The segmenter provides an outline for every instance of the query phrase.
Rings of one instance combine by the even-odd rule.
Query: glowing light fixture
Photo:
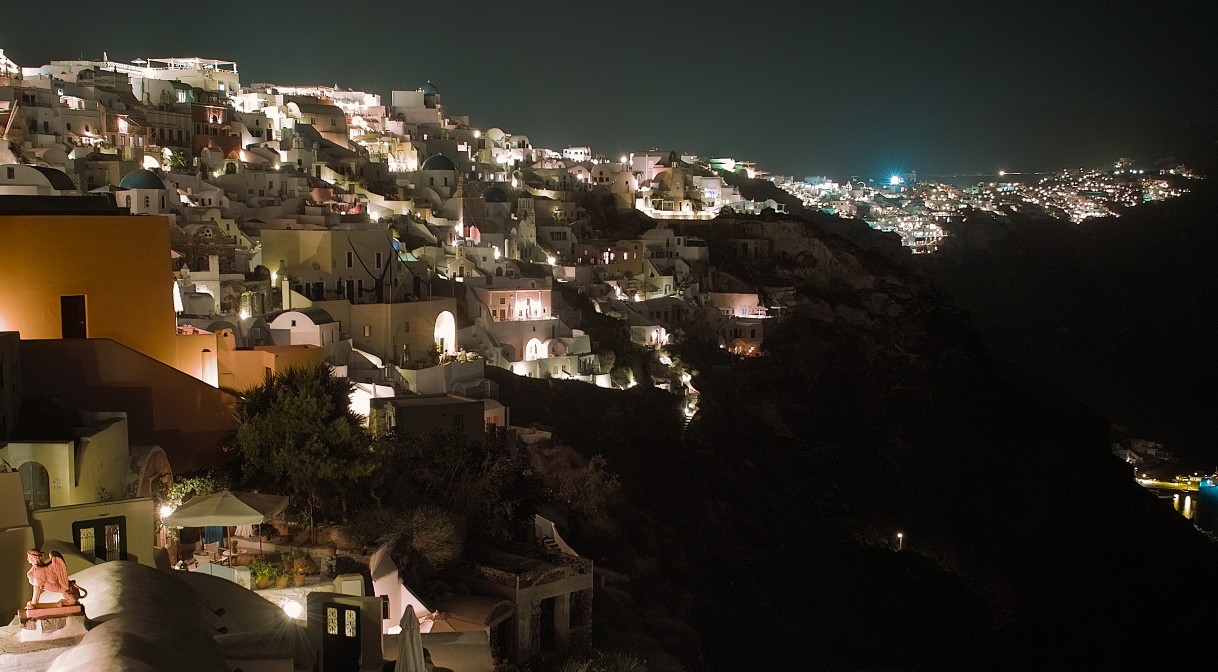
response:
[[[284,603],[282,607],[285,613],[289,618],[296,619],[301,619],[304,614],[304,609],[300,602],[295,600],[289,600]]]
[[[900,185],[903,181],[901,177],[897,175],[892,175],[889,179],[889,184],[893,186]]]
[[[171,515],[177,508],[169,504],[162,504],[159,509],[159,516],[163,519]]]

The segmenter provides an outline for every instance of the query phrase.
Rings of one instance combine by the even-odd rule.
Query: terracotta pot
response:
[[[294,574],[293,579],[295,586],[299,587],[305,585],[306,575],[304,574]]]
[[[255,584],[256,588],[260,589],[264,589],[268,587],[270,581],[269,577],[264,577],[256,579]]]

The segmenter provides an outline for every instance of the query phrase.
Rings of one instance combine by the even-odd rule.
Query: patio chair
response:
[[[205,552],[214,560],[219,558],[220,550],[220,542],[214,542],[205,544],[204,545]]]

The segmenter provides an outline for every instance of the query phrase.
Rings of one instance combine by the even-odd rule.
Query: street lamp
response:
[[[903,538],[904,536],[902,532],[897,532],[898,547],[898,551],[903,549]]]

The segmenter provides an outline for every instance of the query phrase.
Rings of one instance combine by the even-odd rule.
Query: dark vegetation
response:
[[[232,441],[239,458],[221,478],[244,487],[291,494],[294,517],[314,529],[323,528],[345,552],[368,553],[386,541],[394,541],[395,559],[412,588],[435,599],[460,584],[452,562],[489,544],[530,542],[534,512],[545,512],[572,529],[584,529],[602,519],[609,504],[617,499],[621,486],[603,458],[593,455],[586,458],[553,440],[531,447],[510,444],[503,440],[477,441],[460,432],[415,434],[405,431],[372,435],[348,409],[351,382],[332,376],[327,365],[288,370],[243,393],[238,405],[239,426]],[[202,481],[187,479],[182,483],[212,482],[210,475]]]

